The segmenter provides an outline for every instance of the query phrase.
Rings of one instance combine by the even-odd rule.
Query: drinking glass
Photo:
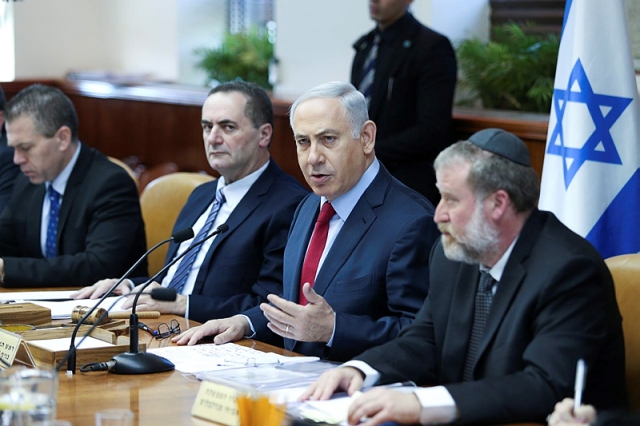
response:
[[[107,409],[95,413],[95,426],[133,426],[133,421],[134,415],[132,411],[127,409]]]
[[[23,367],[13,367],[0,373],[0,425],[5,426],[27,426],[35,423],[56,420],[56,404],[58,385],[58,374],[53,369],[43,368],[28,369]]]

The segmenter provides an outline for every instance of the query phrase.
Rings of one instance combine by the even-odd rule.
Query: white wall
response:
[[[105,56],[107,69],[124,73],[148,75],[154,79],[170,81],[176,81],[179,76],[178,35],[178,0],[100,0],[100,19],[103,23],[101,30],[101,46]],[[92,2],[97,0],[88,0]]]
[[[99,13],[101,4],[97,1],[75,0],[29,0],[14,3],[15,72],[16,78],[32,78],[62,76],[71,68],[102,68],[106,64],[101,54],[100,37],[101,22]]]
[[[177,0],[27,0],[14,3],[15,78],[59,78],[71,70],[105,70],[127,73],[150,74],[159,79],[178,80],[177,31]]]
[[[214,46],[219,42],[226,11],[223,0],[25,0],[14,4],[16,78],[61,77],[70,70],[104,70],[133,74],[148,74],[156,79],[204,85],[204,74],[192,68],[196,60],[192,50],[204,45]],[[353,52],[352,45],[360,36],[373,28],[374,24],[368,17],[368,0],[276,0],[275,9],[277,28],[276,54],[279,60],[276,96],[294,98],[313,86],[331,80],[348,80]],[[488,31],[488,0],[415,0],[412,7],[414,15],[423,23],[445,34],[454,42],[471,33],[486,38]]]
[[[177,38],[179,66],[179,82],[197,85],[204,85],[207,79],[204,71],[198,69],[194,66],[200,59],[193,50],[204,47],[213,48],[220,46],[226,27],[226,0],[180,0],[178,7],[178,34]]]

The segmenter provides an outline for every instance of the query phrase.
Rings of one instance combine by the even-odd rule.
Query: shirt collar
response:
[[[332,201],[334,209],[341,220],[346,221],[351,212],[363,194],[373,181],[377,175],[380,169],[380,163],[374,156],[374,160],[354,187],[346,193]],[[321,199],[320,208],[327,200],[324,196]]]
[[[267,168],[271,160],[268,160],[265,164],[255,171],[248,175],[227,185],[224,176],[221,176],[218,180],[217,190],[221,190],[225,198],[225,203],[232,209],[238,205],[244,196]]]
[[[493,267],[489,269],[481,265],[480,268],[481,271],[488,271],[489,273],[495,281],[499,282],[501,278],[505,268],[508,260],[519,237],[517,236],[510,245],[502,256],[496,263]]]
[[[67,183],[71,173],[78,159],[81,148],[81,144],[82,143],[78,142],[76,151],[69,162],[65,167],[61,173],[52,181],[47,183],[47,188],[51,185],[58,194],[64,195]]]

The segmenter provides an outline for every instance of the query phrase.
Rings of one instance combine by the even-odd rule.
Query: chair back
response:
[[[113,163],[118,165],[124,169],[127,172],[134,182],[137,188],[139,189],[139,184],[138,177],[131,167],[121,160],[114,157],[109,156],[108,159]]]
[[[616,292],[616,296],[623,320],[623,328],[625,344],[626,372],[626,377],[630,408],[633,412],[640,410],[640,254],[629,254],[609,258],[605,261],[613,277]]]
[[[192,191],[201,184],[215,179],[211,175],[185,172],[179,172],[162,176],[150,182],[141,193],[140,201],[146,232],[147,245],[149,249],[162,240],[169,238],[178,215]],[[168,244],[159,248],[148,256],[148,269],[151,277],[163,267],[168,248]]]

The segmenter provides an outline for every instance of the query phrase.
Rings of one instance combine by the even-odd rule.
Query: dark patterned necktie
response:
[[[52,185],[49,185],[47,192],[49,199],[49,217],[47,231],[45,250],[45,258],[52,258],[56,256],[57,252],[56,245],[57,229],[60,205],[60,194],[54,189]]]
[[[477,355],[477,353],[491,305],[493,296],[492,289],[495,281],[487,271],[481,271],[481,274],[476,294],[475,302],[474,317],[469,342],[468,350],[465,362],[463,377],[463,381],[473,381],[473,368]]]
[[[371,48],[364,63],[362,73],[362,78],[359,87],[359,91],[364,94],[368,106],[371,99],[371,92],[374,81],[376,68],[378,49],[379,48],[380,36],[376,35]]]
[[[185,255],[185,257],[181,260],[173,277],[167,287],[169,288],[175,289],[179,295],[186,283],[186,281],[202,245],[198,248],[195,248]],[[209,233],[216,218],[221,205],[225,203],[225,199],[221,189],[218,189],[214,202],[205,223],[191,243],[189,247],[190,247],[202,241]]]

